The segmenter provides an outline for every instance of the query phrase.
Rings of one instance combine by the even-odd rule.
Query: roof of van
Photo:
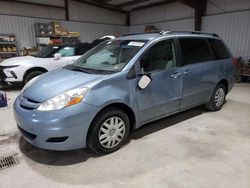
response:
[[[160,31],[162,32],[154,33],[132,33],[126,34],[116,39],[129,40],[153,40],[157,38],[160,38],[168,36],[170,37],[173,36],[190,36],[203,37],[207,37],[218,38],[220,37],[216,34],[212,33],[208,33],[192,31]]]

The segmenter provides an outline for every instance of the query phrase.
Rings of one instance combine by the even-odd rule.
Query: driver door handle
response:
[[[170,76],[175,79],[182,75],[182,73],[175,73]]]

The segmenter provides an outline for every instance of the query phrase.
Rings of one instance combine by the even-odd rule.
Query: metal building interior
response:
[[[245,188],[250,188],[250,48],[250,0],[244,0],[0,0],[0,187],[42,187],[73,187],[137,187],[162,187],[167,188],[178,187],[215,187],[222,188],[226,187]],[[48,118],[52,119],[50,123],[56,122],[59,108],[49,114],[45,117],[46,112],[38,112],[40,107],[31,110],[29,105],[23,114],[30,110],[31,114],[21,120],[16,106],[18,102],[22,103],[24,92],[37,83],[42,83],[41,88],[57,82],[50,83],[49,79],[54,79],[53,73],[46,69],[48,63],[54,73],[63,67],[75,62],[80,62],[82,57],[87,56],[104,43],[108,45],[113,42],[103,42],[107,40],[116,41],[123,37],[127,40],[131,40],[127,45],[143,49],[145,44],[140,41],[144,35],[148,37],[142,40],[154,40],[149,37],[158,35],[161,31],[171,35],[171,31],[180,35],[209,36],[207,42],[216,36],[225,43],[230,51],[233,68],[233,86],[230,93],[226,82],[224,89],[226,97],[223,102],[223,108],[215,113],[205,110],[203,105],[193,105],[194,108],[181,110],[179,114],[169,113],[164,119],[156,118],[143,124],[139,129],[129,131],[129,135],[124,145],[117,151],[113,150],[106,155],[96,154],[89,150],[93,144],[89,144],[94,131],[93,124],[102,120],[101,115],[106,111],[106,107],[99,111],[90,123],[91,127],[86,134],[86,147],[67,151],[58,151],[49,148],[42,149],[37,142],[27,141],[26,136],[34,136],[35,141],[37,136],[19,127],[19,123],[28,122],[29,117],[33,121],[34,125],[38,122],[46,124],[44,119]],[[98,95],[112,96],[112,83],[105,80],[110,76],[99,73],[92,85],[100,82],[109,84],[103,93],[95,94],[94,102],[100,102]],[[133,112],[133,107],[124,106],[118,102],[111,108],[122,108],[131,123],[135,123],[143,112]],[[81,71],[72,69],[76,73],[62,79],[60,88],[68,86],[73,79]],[[147,84],[153,84],[155,79],[151,73],[147,74],[137,73],[134,67],[135,75],[131,80],[146,76],[150,79]],[[205,86],[211,84],[211,80],[205,75],[209,70],[204,66],[199,69],[204,74],[202,78]],[[100,89],[98,88],[84,90],[80,98],[74,98],[73,102],[79,99],[79,103],[85,103],[85,93]],[[37,87],[33,93],[54,93],[49,89],[41,90]],[[31,97],[28,102],[40,105],[46,103]],[[57,50],[74,49],[71,55],[59,53]],[[56,51],[45,57],[45,49]],[[16,67],[22,67],[21,73],[14,72]],[[185,65],[176,63],[176,67],[185,69]],[[209,43],[210,53],[215,57],[215,53]],[[131,102],[138,106],[139,97]],[[218,66],[216,71],[229,71]],[[162,112],[171,107],[158,107]],[[178,47],[174,53],[179,54],[182,49]],[[168,94],[174,99],[173,92],[167,90]],[[71,119],[62,117],[63,121],[67,122]],[[69,108],[67,103],[61,110]],[[59,128],[55,127],[51,132],[56,132]],[[120,84],[122,88],[123,80],[119,79]],[[176,81],[174,92],[178,89]],[[154,99],[148,103],[153,106]],[[177,46],[181,46],[180,42],[175,42]],[[68,139],[64,137],[54,137],[60,139]],[[91,74],[86,80],[93,78]],[[53,137],[51,142],[57,142]],[[159,86],[157,92],[162,91]],[[183,56],[176,58],[182,60]],[[32,127],[31,132],[37,128]],[[125,66],[122,71],[127,71]],[[95,56],[94,61],[99,60]],[[128,62],[133,60],[132,56]],[[125,80],[130,80],[127,76]]]

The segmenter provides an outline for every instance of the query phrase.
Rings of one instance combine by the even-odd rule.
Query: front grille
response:
[[[17,161],[13,155],[9,155],[11,156],[4,157],[0,157],[0,170],[3,169],[13,166],[17,164]]]
[[[47,142],[55,142],[53,143],[58,142],[63,142],[67,140],[68,138],[68,136],[64,137],[54,137],[47,139]]]
[[[3,71],[4,70],[0,69],[0,80],[4,81],[7,77]]]
[[[28,107],[21,104],[20,106],[24,109],[29,110],[34,110],[36,108],[30,107]]]
[[[35,138],[38,136],[36,135],[31,133],[26,131],[27,130],[22,129],[19,125],[18,127],[20,131],[23,135],[25,137],[32,141],[36,139]]]
[[[23,97],[20,97],[19,102],[20,100],[20,106],[24,109],[28,110],[32,110],[37,109],[40,105],[41,103],[34,100]]]

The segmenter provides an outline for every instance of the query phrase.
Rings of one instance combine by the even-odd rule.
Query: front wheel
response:
[[[205,106],[208,110],[213,111],[217,111],[221,109],[225,102],[226,94],[226,90],[224,85],[223,84],[219,84],[214,90],[210,100]]]
[[[90,128],[88,135],[87,142],[87,146],[93,151],[97,153],[103,154],[107,154],[115,151],[119,149],[126,141],[128,137],[130,126],[130,121],[126,113],[123,111],[117,108],[108,108],[104,110],[94,119],[94,120]]]
[[[25,76],[24,83],[25,84],[27,84],[31,79],[44,73],[45,72],[39,71],[33,71],[29,73]]]

